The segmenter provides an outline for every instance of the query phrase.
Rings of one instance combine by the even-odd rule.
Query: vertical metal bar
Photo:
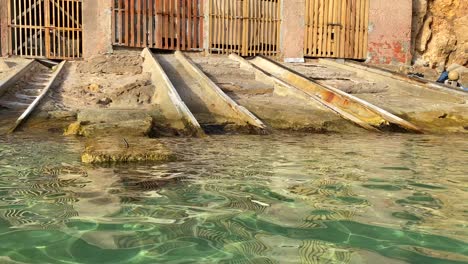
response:
[[[135,46],[137,47],[141,47],[141,36],[142,32],[141,21],[142,16],[141,3],[142,0],[136,0],[136,7],[135,11],[136,19],[136,42],[137,42]]]
[[[163,12],[165,28],[164,29],[164,47],[165,49],[169,49],[169,39],[170,35],[169,31],[170,23],[170,5],[169,1],[171,0],[164,0],[164,12]]]
[[[37,26],[37,21],[36,12],[34,12],[34,17],[33,17],[32,13],[33,9],[33,3],[31,3],[31,0],[29,0],[29,23],[35,27],[31,27],[30,34],[31,38],[29,46],[30,48],[31,56],[37,56]],[[36,8],[36,3],[34,3],[34,11]],[[39,0],[39,5],[41,1],[42,3],[42,0]],[[34,54],[33,51],[33,45],[34,47]]]
[[[154,45],[154,26],[153,28],[154,22],[154,9],[155,5],[154,4],[154,0],[149,0],[148,6],[149,10],[149,17],[148,21],[149,35],[148,39],[149,43],[148,42],[149,47],[153,47]]]
[[[82,2],[78,2],[77,5],[77,19],[78,23],[77,25],[78,29],[77,34],[77,55],[80,59],[82,57],[81,52],[81,40],[82,38],[80,37],[82,33],[82,29],[81,20],[82,22],[81,14],[82,14],[81,10],[82,6]]]
[[[118,23],[118,19],[119,19],[117,15],[118,9],[118,4],[120,1],[121,0],[117,0],[117,2],[114,0],[112,1],[111,12],[112,12],[111,17],[111,40],[113,45],[114,43],[115,45],[118,34],[118,30],[117,27]]]
[[[130,16],[130,46],[134,47],[135,45],[135,0],[130,0],[130,6],[129,10]]]
[[[25,4],[25,0],[23,2],[23,8],[21,5],[21,1],[19,6],[20,24],[19,30],[20,32],[20,41],[19,45],[20,51],[20,56],[23,56],[23,43],[22,39],[23,31],[23,23],[24,25],[22,11],[24,8]]]
[[[181,19],[180,14],[181,16],[180,7],[180,1],[176,0],[175,3],[175,14],[176,24],[175,22],[176,30],[176,44],[175,48],[176,50],[180,50],[181,48],[181,34],[180,30],[181,26]]]
[[[76,4],[75,0],[72,0],[72,35],[72,57],[74,58],[76,57],[75,48],[75,42],[76,40],[75,35],[76,31],[75,16],[75,6],[76,8],[75,2]],[[115,31],[113,30],[111,31],[115,34]],[[115,39],[115,35],[114,36]]]
[[[66,0],[66,12],[67,16],[66,23],[66,30],[67,36],[66,41],[67,49],[67,53],[66,57],[69,58],[70,58],[70,0]]]
[[[148,33],[147,22],[149,10],[148,9],[147,0],[142,0],[142,4],[143,6],[142,8],[143,14],[142,18],[143,22],[142,39],[142,43],[144,47],[147,47],[148,45]]]
[[[162,34],[163,28],[165,24],[163,20],[162,11],[163,13],[163,0],[156,0],[155,13],[155,19],[154,23],[155,31],[155,47],[158,48],[162,48],[162,38],[163,38]]]
[[[25,10],[25,19],[27,26],[28,24],[26,31],[26,56],[32,56],[33,54],[33,43],[32,39],[33,35],[33,25],[35,25],[32,20],[32,5],[31,0],[28,0],[27,5],[29,2],[29,8],[26,5]],[[29,50],[28,52],[27,45],[29,41]],[[29,21],[27,20],[28,16],[28,12],[29,14]]]

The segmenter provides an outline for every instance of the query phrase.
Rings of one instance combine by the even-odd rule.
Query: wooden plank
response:
[[[193,10],[193,0],[187,0],[187,46],[190,48],[192,48],[192,38],[193,40],[192,32],[193,24],[192,26]],[[211,28],[210,30],[211,33]],[[211,27],[211,23],[210,26]]]
[[[333,39],[332,40],[332,52],[331,56],[336,58],[339,52],[338,42],[339,36],[339,23],[338,19],[339,11],[339,0],[334,0],[333,9],[333,22],[334,24],[332,28]]]
[[[155,9],[155,0],[148,0],[149,15],[148,20],[148,25],[147,25],[149,33],[148,40],[148,47],[152,48],[153,47],[155,42],[154,39],[154,21],[155,17],[154,13]]]
[[[164,7],[162,15],[163,15],[164,23],[164,27],[163,32],[164,40],[163,44],[164,44],[162,48],[167,49],[169,48],[169,40],[168,42],[169,36],[169,21],[170,23],[169,16],[169,1],[171,0],[161,0],[164,1]]]
[[[363,58],[365,58],[367,57],[368,47],[368,36],[369,18],[369,10],[370,0],[364,0],[366,1],[365,8],[365,14],[364,22],[365,30],[363,42]]]
[[[363,45],[365,30],[365,10],[366,0],[361,0],[361,6],[360,17],[361,15],[360,22],[359,43],[359,52],[358,57],[359,59],[363,59],[364,57],[364,50],[363,52],[364,45]]]
[[[212,53],[213,43],[213,35],[214,37],[213,30],[213,19],[214,21],[213,12],[213,5],[212,0],[209,0],[209,7],[208,5],[209,10],[208,12],[209,18],[209,33],[208,37],[209,39],[208,48],[208,52]]]
[[[360,19],[361,21],[360,12],[361,0],[355,0],[355,14],[354,41],[354,49],[353,58],[358,59],[360,55],[359,52],[359,40],[360,24],[361,26]]]
[[[172,11],[173,13],[173,0],[169,0],[168,3],[167,10],[168,22],[168,26],[167,30],[168,38],[166,39],[167,43],[167,48],[172,50],[173,48],[173,27],[174,23],[173,16]]]
[[[346,40],[346,36],[347,22],[346,24],[347,15],[346,4],[347,0],[340,0],[342,1],[341,6],[341,20],[340,22],[342,26],[340,32],[340,50],[339,57],[341,58],[345,57],[345,50]]]
[[[243,0],[243,7],[242,14],[243,20],[242,43],[242,51],[241,55],[246,56],[250,54],[248,54],[249,38],[249,19],[248,21],[249,13],[249,9],[250,11],[249,4],[250,0]]]
[[[188,22],[187,15],[187,1],[182,1],[181,14],[182,19],[181,20],[181,32],[182,36],[181,41],[181,50],[186,50],[187,48],[187,20]]]
[[[123,16],[124,16],[124,20],[123,22],[124,24],[123,29],[123,33],[124,37],[121,41],[121,44],[127,45],[128,46],[130,44],[129,39],[129,25],[130,21],[129,16],[129,0],[122,0],[124,5],[124,10],[122,10]]]
[[[164,23],[163,17],[161,13],[163,12],[163,0],[154,0],[156,1],[155,10],[155,15],[156,15],[154,23],[155,33],[155,38],[154,40],[156,49],[157,48],[163,48],[162,40],[163,36],[163,29],[165,24]]]
[[[225,0],[217,0],[220,2],[220,6],[221,24],[220,22],[221,28],[221,48],[223,51],[223,53],[226,53],[226,29],[225,31],[226,25],[226,19],[225,14],[226,10],[225,5]]]

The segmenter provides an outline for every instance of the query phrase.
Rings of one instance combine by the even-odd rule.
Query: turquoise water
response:
[[[204,139],[164,139],[179,155],[181,161],[164,164],[140,164],[102,167],[81,165],[78,160],[82,142],[71,139],[18,136],[0,139],[0,263],[468,263],[468,142],[464,136],[363,135],[278,135],[268,136],[215,136]]]

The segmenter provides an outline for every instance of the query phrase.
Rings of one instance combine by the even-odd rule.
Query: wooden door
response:
[[[67,59],[76,59],[82,57],[82,0],[12,0],[8,2],[9,15],[8,20],[11,47],[10,51],[10,55],[32,58]]]
[[[115,0],[113,15],[113,41],[114,45],[133,47],[145,47],[169,50],[199,50],[203,49],[203,0]]]
[[[306,56],[315,57],[345,58],[358,59],[365,59],[367,55],[368,17],[370,0],[306,0],[306,24],[305,35],[304,52]]]
[[[281,21],[280,17],[281,8],[281,4],[280,0],[210,0],[209,43],[209,51],[212,53],[219,53],[223,54],[236,53],[243,56],[263,55],[270,56],[279,56],[280,25]]]

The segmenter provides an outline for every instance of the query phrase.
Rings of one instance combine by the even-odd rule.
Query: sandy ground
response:
[[[49,98],[40,108],[45,111],[58,111],[62,110],[71,111],[77,111],[81,109],[143,109],[152,107],[152,98],[155,88],[151,82],[149,74],[142,73],[142,59],[137,52],[123,52],[108,56],[98,56],[82,62],[69,62],[66,67],[65,71],[56,87],[49,96]]]

